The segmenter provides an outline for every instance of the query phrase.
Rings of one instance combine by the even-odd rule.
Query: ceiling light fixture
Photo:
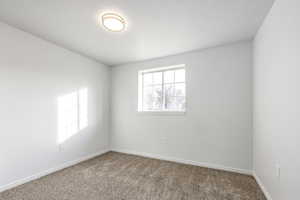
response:
[[[115,32],[119,32],[124,31],[126,27],[126,23],[124,18],[117,14],[113,13],[103,13],[101,17],[101,21],[104,28],[109,31]]]

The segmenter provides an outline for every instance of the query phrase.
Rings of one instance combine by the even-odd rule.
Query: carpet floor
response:
[[[33,181],[4,192],[0,193],[0,200],[266,200],[254,179],[250,176],[234,173],[165,161],[118,153],[110,152],[103,155]]]

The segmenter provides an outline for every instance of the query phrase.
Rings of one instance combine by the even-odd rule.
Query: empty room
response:
[[[0,200],[300,200],[300,0],[90,0],[0,0]]]

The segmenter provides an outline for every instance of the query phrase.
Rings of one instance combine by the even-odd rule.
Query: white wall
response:
[[[0,23],[0,189],[13,182],[30,176],[60,165],[66,162],[96,153],[108,147],[108,131],[109,109],[108,94],[110,71],[108,67],[42,40],[24,32]],[[58,134],[57,129],[57,97],[74,92],[80,88],[88,88],[88,116],[89,126],[64,142],[61,147],[61,152],[57,141]]]
[[[111,142],[112,148],[121,151],[140,153],[168,158],[198,162],[207,163],[211,166],[223,166],[245,170],[252,170],[252,45],[249,41],[208,49],[201,51],[144,62],[114,67],[112,71],[112,125]],[[187,76],[187,112],[185,116],[171,116],[141,115],[137,113],[137,90],[138,70],[173,65],[186,64]]]
[[[299,200],[300,178],[300,94],[300,2],[299,0],[276,0],[274,5],[257,35],[254,44],[254,145],[254,170],[273,200]],[[280,169],[280,177],[277,177],[277,164]]]

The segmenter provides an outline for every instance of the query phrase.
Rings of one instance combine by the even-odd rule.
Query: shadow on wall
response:
[[[83,88],[68,94],[61,96],[57,98],[58,120],[58,128],[57,143],[62,144],[88,126],[88,88]]]

